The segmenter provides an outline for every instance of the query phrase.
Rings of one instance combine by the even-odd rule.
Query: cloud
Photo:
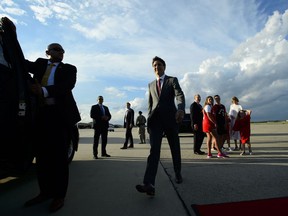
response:
[[[35,16],[38,21],[45,25],[49,24],[47,20],[54,18],[55,19],[64,20],[68,20],[73,19],[74,14],[76,14],[77,10],[72,7],[67,3],[55,1],[50,1],[32,0],[28,0],[26,1],[30,3],[30,8],[34,13]]]
[[[102,94],[113,113],[113,119],[122,122],[126,100],[133,102],[136,109],[147,110],[147,84],[155,78],[151,65],[151,60],[155,54],[165,59],[167,64],[166,74],[178,77],[187,99],[187,111],[195,93],[200,93],[203,99],[209,94],[220,94],[224,104],[229,107],[231,97],[235,95],[239,97],[243,107],[253,109],[253,119],[282,118],[288,118],[287,111],[281,107],[287,107],[287,63],[287,3],[280,0],[272,1],[259,0],[247,1],[213,1],[209,0],[172,2],[154,1],[152,5],[144,1],[134,0],[86,0],[82,1],[66,0],[26,0],[22,2],[9,0],[2,0],[0,4],[0,13],[8,15],[18,24],[19,36],[24,52],[29,58],[36,59],[40,50],[52,40],[58,40],[65,48],[65,61],[76,65],[78,70],[77,86],[74,92],[82,113],[91,111],[89,101],[94,101],[97,94]],[[280,108],[279,112],[271,114],[275,107]],[[280,12],[271,13],[278,8]],[[30,29],[35,29],[32,34]]]
[[[115,15],[112,15],[108,16],[103,16],[101,20],[91,28],[92,27],[87,27],[79,23],[76,23],[71,27],[74,28],[81,33],[86,37],[90,39],[94,38],[98,40],[103,40],[109,38],[121,38],[129,36],[134,34],[138,31],[139,27],[137,25],[133,20],[128,17]]]
[[[47,25],[46,19],[50,18],[51,16],[52,18],[53,12],[47,7],[41,6],[37,6],[31,5],[30,7],[33,12],[34,10],[34,14],[37,20],[38,20],[43,24]]]
[[[178,57],[177,53],[168,56],[167,64],[168,64],[167,70],[169,75],[175,71],[178,71],[174,75],[178,77],[181,85],[186,97],[186,111],[188,112],[191,102],[192,104],[194,94],[200,93],[203,101],[207,95],[219,94],[222,99],[222,103],[226,105],[227,110],[229,110],[230,100],[234,95],[238,97],[242,106],[253,110],[253,114],[252,119],[256,121],[261,119],[272,120],[282,119],[288,116],[288,113],[284,108],[270,116],[266,116],[277,107],[284,107],[288,106],[288,92],[287,88],[288,82],[287,68],[288,48],[287,36],[288,34],[287,21],[288,9],[282,14],[276,12],[269,18],[263,28],[253,36],[249,37],[243,42],[238,44],[230,55],[215,55],[215,57],[203,60],[198,69],[193,72],[188,72],[180,73],[186,69],[179,70],[172,62],[178,58],[180,62],[188,63],[190,61],[183,61],[183,55]],[[130,101],[135,110],[142,110],[147,116],[147,91],[143,98],[135,97],[135,99]],[[113,107],[113,121],[117,122],[122,120],[125,109],[122,106],[118,107]],[[121,87],[123,91],[137,90],[137,87],[130,86],[128,87]],[[122,62],[124,69],[126,60],[130,58],[124,59],[122,55],[119,55],[119,60],[114,62]],[[174,49],[177,47],[177,41],[165,50]],[[128,68],[126,72],[129,74],[134,73]],[[154,74],[149,66],[149,68],[151,75]],[[117,92],[118,88],[110,88]],[[102,65],[108,65],[108,61]]]
[[[0,11],[2,14],[0,13],[1,17],[6,16],[8,16],[9,17],[14,15],[19,16],[24,15],[26,12],[22,9],[21,9],[19,5],[11,0],[1,0],[0,5]],[[12,18],[13,22],[14,20],[16,24],[17,23],[16,19],[14,19]]]
[[[113,95],[115,97],[125,98],[128,96],[125,94],[126,93],[114,87],[106,87],[104,91],[109,95]]]
[[[203,99],[209,95],[219,94],[222,98],[222,102],[229,108],[231,97],[235,95],[240,99],[240,102],[244,108],[254,109],[253,115],[257,118],[276,119],[287,117],[288,112],[281,109],[281,112],[273,113],[273,116],[263,116],[269,112],[268,109],[274,110],[280,107],[287,106],[288,92],[287,88],[288,84],[287,64],[288,54],[288,43],[286,38],[288,34],[288,9],[283,15],[276,12],[270,16],[264,28],[253,37],[249,38],[238,46],[230,57],[226,58],[219,56],[215,58],[205,60],[200,66],[198,72],[185,74],[181,82],[184,91],[189,103],[193,101],[193,95],[197,93],[201,94]]]

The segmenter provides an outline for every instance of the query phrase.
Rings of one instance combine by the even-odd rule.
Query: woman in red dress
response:
[[[207,158],[211,158],[212,156],[211,152],[212,140],[213,138],[215,141],[215,146],[218,152],[217,157],[220,158],[228,157],[227,155],[223,154],[219,148],[218,141],[218,136],[216,128],[217,126],[215,118],[212,113],[211,111],[213,104],[213,98],[212,96],[208,96],[205,101],[203,109],[203,124],[202,122],[203,128],[203,132],[205,132],[207,136],[207,147],[208,153]]]

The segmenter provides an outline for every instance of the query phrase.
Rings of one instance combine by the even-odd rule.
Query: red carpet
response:
[[[230,216],[269,216],[288,215],[288,197],[284,197],[280,198],[275,198],[258,200],[246,201],[227,203],[216,204],[200,205],[193,204],[191,205],[197,216],[209,216],[213,215]]]

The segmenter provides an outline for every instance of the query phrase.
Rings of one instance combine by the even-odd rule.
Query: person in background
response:
[[[139,113],[138,117],[136,119],[136,125],[138,128],[138,132],[140,140],[140,144],[144,144],[146,143],[145,128],[146,120],[145,116],[142,115],[142,111],[137,112]]]
[[[38,181],[40,189],[40,194],[34,198],[26,202],[24,206],[31,206],[52,198],[53,200],[50,206],[50,212],[54,212],[63,207],[68,185],[69,171],[67,155],[69,143],[71,139],[71,129],[75,124],[81,120],[79,111],[73,96],[72,91],[76,83],[77,68],[73,65],[62,62],[65,52],[62,46],[58,43],[52,43],[47,46],[46,52],[47,59],[39,58],[34,62],[26,60],[28,71],[32,74],[35,82],[31,87],[31,92],[39,97],[39,108],[37,116],[37,128],[35,132],[36,140],[38,140],[36,148],[36,161]]]
[[[213,102],[214,104],[213,97],[211,96],[207,96],[204,104],[203,113],[203,132],[205,132],[207,136],[207,147],[208,151],[207,158],[212,158],[211,148],[212,144],[212,140],[215,140],[215,148],[216,148],[218,153],[217,156],[218,158],[222,158],[229,157],[223,153],[222,152],[219,146],[217,130],[216,131],[217,123],[215,117],[212,112]]]
[[[228,151],[233,151],[232,147],[231,149],[230,140],[230,126],[231,120],[227,112],[226,112],[225,116],[226,122],[226,132],[227,132],[225,136],[224,134],[224,144],[226,140],[227,143],[228,149]]]
[[[226,128],[226,109],[224,105],[222,104],[221,103],[221,99],[219,95],[215,95],[214,97],[215,103],[212,108],[212,112],[215,117],[216,122],[217,126],[216,128],[218,136],[218,147],[221,149],[223,149],[224,141],[225,141],[225,137],[227,133]],[[215,140],[214,140],[212,145],[215,146]]]
[[[194,154],[197,154],[202,155],[206,153],[202,151],[201,152],[201,148],[205,135],[202,128],[203,114],[202,109],[203,109],[200,103],[201,99],[201,96],[198,94],[197,93],[194,97],[194,101],[190,106],[190,113],[191,125],[194,136],[193,135],[194,142],[193,151],[194,149]]]
[[[134,126],[134,111],[131,107],[131,105],[128,101],[126,104],[126,108],[127,108],[125,113],[124,120],[124,128],[126,128],[125,139],[125,141],[123,147],[121,147],[121,149],[134,148],[134,143],[133,139],[132,130]],[[128,143],[130,140],[130,144],[128,147]]]
[[[102,104],[104,100],[103,96],[98,96],[98,104],[94,105],[91,107],[90,116],[93,120],[94,135],[93,150],[94,159],[98,159],[98,149],[99,139],[101,135],[101,139],[102,143],[101,146],[101,156],[104,157],[112,157],[106,152],[107,140],[108,134],[109,122],[112,116],[111,115],[108,107]]]
[[[251,131],[250,127],[251,129],[250,123],[252,110],[240,110],[238,114],[237,118],[233,127],[234,132],[235,131],[239,131],[240,133],[242,147],[242,151],[240,154],[240,155],[244,155],[246,154],[245,149],[245,144],[247,144],[249,153],[250,155],[254,154],[252,152],[250,140]]]
[[[230,121],[231,119],[230,126],[230,139],[233,139],[234,141],[235,146],[234,150],[236,151],[242,148],[241,147],[240,135],[239,131],[234,131],[233,128],[239,111],[242,110],[242,106],[239,103],[239,99],[235,96],[233,96],[231,100],[231,103],[229,113]],[[237,140],[239,140],[239,148],[238,147]]]
[[[172,156],[176,181],[179,185],[183,181],[181,173],[181,159],[180,142],[178,134],[178,128],[184,117],[185,113],[185,97],[183,92],[176,77],[172,77],[165,74],[166,64],[162,58],[156,56],[152,60],[152,66],[157,78],[148,85],[149,92],[148,101],[148,119],[147,127],[150,138],[150,153],[147,159],[147,164],[142,185],[136,185],[136,190],[141,193],[145,193],[151,196],[155,196],[155,180],[157,172],[160,156],[162,139],[165,132],[168,141]],[[177,103],[177,108],[175,105],[175,98]]]

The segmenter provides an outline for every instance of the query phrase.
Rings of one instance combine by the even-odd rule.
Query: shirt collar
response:
[[[165,74],[162,75],[162,76],[157,79],[157,81],[160,79],[163,81],[165,77]]]
[[[57,65],[61,62],[54,62],[53,64],[56,66],[59,66]],[[48,61],[48,65],[52,64],[52,63],[49,59]]]

